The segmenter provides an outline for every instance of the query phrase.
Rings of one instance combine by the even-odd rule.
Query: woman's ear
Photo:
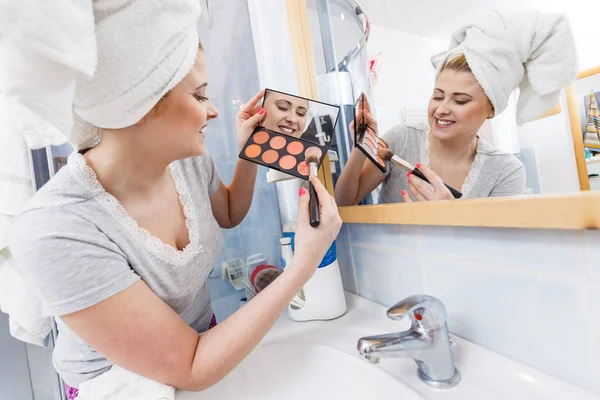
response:
[[[492,119],[495,115],[495,111],[493,105],[492,107],[491,105],[490,110],[488,114],[487,119]]]

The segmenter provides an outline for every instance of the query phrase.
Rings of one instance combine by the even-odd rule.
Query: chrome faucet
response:
[[[460,380],[460,373],[455,367],[451,348],[453,340],[449,336],[447,325],[447,316],[445,308],[441,301],[434,297],[426,295],[415,295],[402,300],[387,311],[387,316],[393,320],[401,320],[407,316],[412,322],[411,328],[403,332],[366,337],[359,339],[357,348],[361,356],[373,363],[378,363],[380,358],[413,358],[418,366],[418,376],[424,383],[437,388],[449,388],[455,386]]]

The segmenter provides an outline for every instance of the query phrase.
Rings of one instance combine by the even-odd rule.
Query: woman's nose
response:
[[[215,105],[214,105],[211,100],[208,111],[208,117],[211,118],[217,118],[219,115],[219,111]]]

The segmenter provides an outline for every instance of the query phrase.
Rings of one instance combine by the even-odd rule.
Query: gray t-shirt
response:
[[[24,212],[15,218],[9,239],[11,252],[17,264],[41,299],[44,315],[56,317],[59,333],[53,356],[54,366],[66,383],[73,387],[110,369],[112,363],[84,342],[62,322],[60,317],[92,306],[126,289],[140,278],[189,325],[199,332],[207,331],[212,315],[207,277],[223,249],[223,235],[213,215],[209,197],[219,189],[220,179],[213,161],[208,155],[172,162],[170,169],[183,205],[191,243],[181,252],[167,245],[137,225],[113,196],[104,191],[91,168],[86,163],[82,155],[73,152],[66,165],[34,196]]]
[[[479,137],[478,142],[477,154],[467,177],[461,188],[456,188],[463,193],[463,198],[475,198],[518,195],[524,194],[526,182],[526,174],[524,166],[515,156],[497,149]],[[382,138],[392,152],[414,165],[418,163],[429,165],[429,126],[425,123],[414,123],[394,127],[384,134]],[[410,193],[405,170],[398,167],[388,165],[388,175],[383,182],[379,197],[379,204],[403,202],[402,190],[406,190]]]

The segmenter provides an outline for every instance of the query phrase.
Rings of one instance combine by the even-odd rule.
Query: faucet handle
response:
[[[426,295],[414,295],[404,299],[393,306],[387,312],[388,319],[397,320],[401,320],[407,315],[413,324],[422,326],[425,329],[435,329],[444,326],[447,320],[447,314],[443,303],[438,299],[432,296]]]

